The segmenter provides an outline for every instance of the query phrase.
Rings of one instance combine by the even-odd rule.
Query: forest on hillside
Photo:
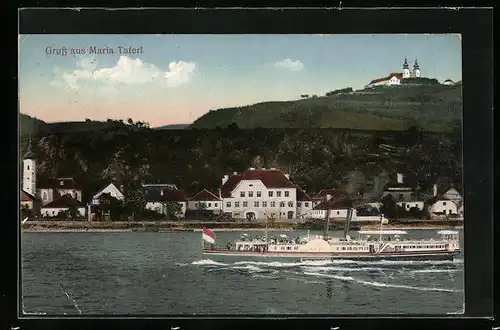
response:
[[[461,147],[461,133],[428,133],[415,127],[399,132],[339,130],[335,129],[298,129],[272,128],[240,129],[234,124],[226,128],[210,129],[155,130],[143,125],[110,120],[106,123],[93,122],[81,123],[78,130],[65,129],[50,131],[40,131],[31,135],[33,148],[38,158],[37,174],[39,183],[49,178],[61,176],[73,176],[83,187],[84,200],[88,199],[111,181],[124,186],[127,194],[131,194],[143,181],[171,183],[193,195],[205,188],[217,193],[223,176],[228,173],[244,171],[250,167],[261,168],[279,168],[290,175],[293,180],[310,194],[324,188],[345,188],[354,193],[367,193],[374,189],[374,177],[393,178],[396,172],[405,173],[407,183],[419,185],[423,191],[429,191],[437,180],[460,187],[462,174]],[[29,135],[21,135],[21,155],[27,150]]]

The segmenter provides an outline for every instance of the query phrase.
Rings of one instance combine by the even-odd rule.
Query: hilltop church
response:
[[[402,80],[406,79],[415,78],[420,78],[421,74],[418,62],[415,60],[413,67],[413,71],[410,71],[408,62],[406,58],[405,58],[402,72],[394,72],[385,77],[376,79],[371,81],[365,88],[369,88],[377,86],[381,86],[400,85]]]

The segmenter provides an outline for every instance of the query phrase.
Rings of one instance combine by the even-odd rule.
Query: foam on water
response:
[[[219,262],[209,259],[206,259],[202,260],[194,261],[190,264],[195,265],[214,265],[227,266],[228,264],[223,263]]]
[[[457,272],[460,270],[456,269],[424,269],[420,270],[413,270],[410,272],[415,273],[450,273]]]
[[[449,292],[458,292],[458,290],[447,289],[443,288],[431,287],[418,287],[406,285],[402,285],[386,283],[379,282],[373,281],[368,281],[359,279],[349,276],[343,276],[328,274],[312,272],[304,272],[305,275],[330,278],[341,280],[343,281],[354,282],[365,285],[379,287],[396,288],[423,291]]]

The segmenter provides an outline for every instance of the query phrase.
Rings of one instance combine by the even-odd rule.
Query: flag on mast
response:
[[[215,235],[213,231],[209,229],[203,227],[202,232],[202,236],[203,240],[204,240],[210,243],[214,244],[215,242]]]

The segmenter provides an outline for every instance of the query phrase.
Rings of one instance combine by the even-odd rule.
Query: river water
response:
[[[22,308],[27,315],[106,315],[221,314],[423,314],[444,314],[461,310],[464,302],[463,255],[452,261],[375,261],[367,262],[337,261],[283,262],[263,260],[236,261],[227,256],[217,260],[201,255],[201,232],[160,233],[109,233],[21,233],[21,254]],[[230,240],[237,238],[242,232],[216,232],[217,242],[223,246]],[[436,231],[412,230],[406,236],[418,238],[433,238]],[[293,237],[306,234],[306,231],[284,232]],[[250,235],[262,235],[262,232],[246,232]],[[343,232],[331,232],[333,236],[341,236]]]

